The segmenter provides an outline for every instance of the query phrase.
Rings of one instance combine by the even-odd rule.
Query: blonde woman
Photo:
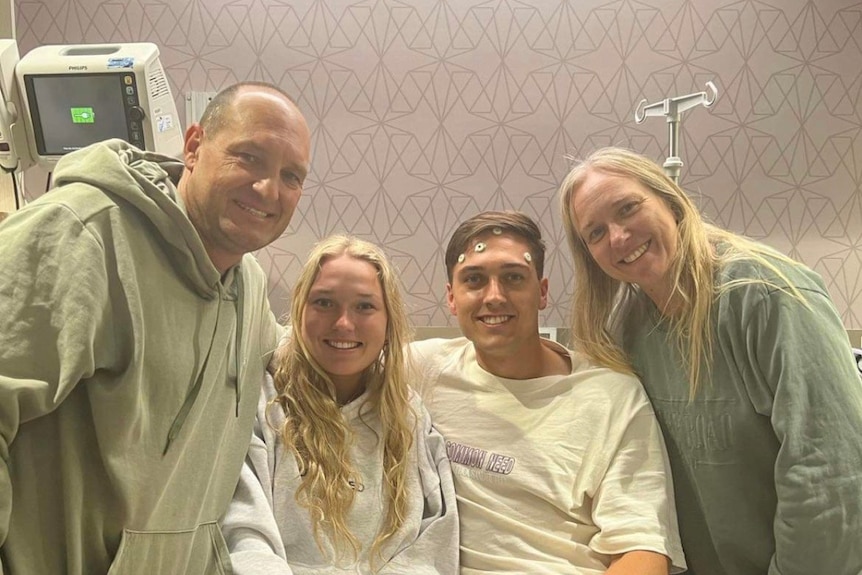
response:
[[[458,525],[451,473],[442,437],[431,427],[429,415],[409,386],[411,370],[406,356],[409,327],[397,279],[382,250],[367,242],[347,236],[333,236],[319,243],[311,253],[296,284],[291,307],[291,332],[276,354],[273,377],[267,377],[259,407],[256,430],[237,491],[222,525],[236,573],[315,573],[456,574],[458,563]]]
[[[856,575],[862,571],[862,387],[844,329],[820,277],[809,269],[767,247],[704,222],[691,200],[649,159],[624,149],[610,148],[599,150],[572,169],[560,188],[562,215],[575,265],[573,341],[598,363],[640,376],[664,431],[672,468],[681,536],[690,570],[693,575],[808,575],[816,573]]]

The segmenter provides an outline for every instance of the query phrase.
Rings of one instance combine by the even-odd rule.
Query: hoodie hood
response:
[[[192,289],[205,299],[232,300],[236,310],[235,345],[233,350],[235,395],[237,417],[241,400],[240,375],[240,345],[243,340],[243,325],[244,293],[241,264],[227,271],[224,288],[221,282],[222,277],[210,259],[197,232],[185,213],[175,182],[179,182],[185,165],[175,158],[140,150],[119,139],[111,139],[71,153],[60,159],[53,174],[56,187],[80,182],[99,188],[105,193],[122,199],[150,222],[160,235],[174,273],[185,279]],[[224,302],[219,300],[215,326],[203,361],[193,383],[169,430],[165,446],[165,454],[182,431],[191,410],[197,401],[211,357]]]
[[[218,295],[218,285],[221,275],[212,263],[199,236],[184,212],[176,185],[182,174],[185,165],[179,159],[151,152],[142,151],[119,139],[111,139],[68,154],[58,162],[53,175],[55,187],[78,182],[98,187],[106,193],[121,198],[152,223],[164,242],[173,267],[178,276],[185,278],[200,296],[212,299]]]

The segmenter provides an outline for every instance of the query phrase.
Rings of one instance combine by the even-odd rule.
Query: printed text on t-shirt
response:
[[[514,468],[516,462],[514,458],[506,455],[490,452],[474,447],[450,441],[447,441],[447,454],[451,462],[504,475],[509,475]]]

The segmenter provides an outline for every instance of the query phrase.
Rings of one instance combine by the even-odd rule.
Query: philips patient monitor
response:
[[[27,138],[31,156],[43,167],[50,170],[63,155],[96,142],[111,138],[120,138],[139,148],[179,157],[183,146],[183,134],[178,120],[176,106],[159,59],[157,45],[150,43],[43,46],[34,49],[21,58],[15,70],[27,121]]]

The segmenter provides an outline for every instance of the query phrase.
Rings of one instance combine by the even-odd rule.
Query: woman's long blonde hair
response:
[[[646,297],[638,286],[616,280],[604,273],[592,257],[586,244],[578,233],[572,207],[573,197],[591,171],[628,178],[637,182],[654,193],[669,206],[676,219],[678,234],[677,250],[671,264],[673,313],[667,319],[688,370],[690,398],[694,398],[712,358],[713,348],[711,321],[714,303],[718,295],[731,288],[746,283],[763,283],[791,293],[804,303],[804,299],[770,259],[796,264],[793,260],[753,241],[705,222],[694,203],[679,186],[666,176],[662,168],[648,158],[624,148],[607,147],[598,150],[571,169],[560,188],[560,206],[562,219],[573,258],[575,274],[572,307],[572,341],[595,362],[619,371],[633,373],[632,367],[614,334],[634,304]],[[776,286],[763,279],[744,279],[721,284],[718,272],[731,261],[752,260],[763,265],[784,282],[787,287]]]
[[[323,550],[321,534],[329,536],[336,554],[333,560],[340,562],[348,549],[355,560],[360,550],[360,544],[347,525],[347,516],[353,502],[355,491],[351,484],[360,479],[350,456],[352,433],[340,410],[334,385],[324,369],[311,354],[302,334],[304,315],[310,291],[324,262],[342,255],[370,263],[377,271],[388,318],[385,343],[379,359],[370,365],[362,375],[369,394],[361,409],[377,410],[382,428],[385,518],[369,553],[373,565],[381,556],[382,546],[401,528],[407,513],[406,479],[409,453],[413,446],[413,432],[416,418],[409,401],[407,344],[411,338],[410,328],[398,279],[382,250],[370,243],[350,236],[334,235],[320,242],[313,248],[293,290],[290,320],[292,332],[288,341],[277,353],[277,368],[274,378],[277,395],[273,401],[283,409],[286,418],[281,433],[285,444],[295,455],[302,479],[296,494],[296,501],[309,511],[318,547]]]

